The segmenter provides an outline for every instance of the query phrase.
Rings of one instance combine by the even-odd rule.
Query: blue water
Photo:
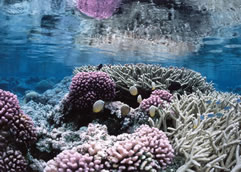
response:
[[[160,53],[153,55],[143,55],[140,53],[130,53],[127,49],[120,53],[113,52],[87,46],[76,43],[76,38],[80,33],[83,24],[79,17],[71,13],[44,15],[37,15],[21,14],[13,15],[0,11],[0,88],[6,89],[14,92],[18,94],[23,94],[28,90],[37,88],[36,84],[43,80],[47,80],[51,86],[56,83],[64,77],[72,74],[73,68],[83,65],[114,64],[137,63],[145,63],[160,64],[163,66],[176,66],[189,68],[199,72],[204,76],[206,76],[208,81],[212,81],[217,89],[223,91],[234,91],[238,92],[241,87],[241,25],[213,29],[211,36],[202,38],[198,51],[181,55],[168,55]],[[93,19],[84,19],[87,21]]]

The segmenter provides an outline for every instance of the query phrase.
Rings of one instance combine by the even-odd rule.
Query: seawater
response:
[[[83,65],[115,64],[138,63],[144,63],[159,64],[163,66],[175,66],[189,68],[198,72],[205,76],[209,82],[213,82],[216,89],[222,91],[232,91],[237,93],[241,93],[241,25],[231,25],[221,26],[210,29],[208,36],[200,37],[197,50],[188,52],[183,54],[174,54],[167,52],[141,52],[142,47],[138,47],[140,51],[127,49],[115,51],[92,46],[76,41],[77,37],[88,40],[88,32],[91,27],[94,27],[94,19],[83,16],[77,13],[73,6],[63,1],[47,1],[42,4],[37,1],[18,1],[12,4],[2,0],[0,4],[0,88],[11,91],[19,95],[24,95],[27,90],[36,90],[40,92],[45,90],[38,89],[43,81],[51,88],[56,83],[60,81],[63,77],[71,75],[74,68]]]

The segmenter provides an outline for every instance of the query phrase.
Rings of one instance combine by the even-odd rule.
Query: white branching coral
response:
[[[240,148],[241,142],[241,101],[240,96],[234,94],[228,93],[213,92],[208,94],[204,94],[200,93],[187,95],[185,94],[181,96],[175,95],[172,103],[167,108],[158,110],[159,118],[153,119],[149,119],[150,124],[159,128],[162,128],[167,134],[172,142],[177,153],[185,156],[186,163],[178,169],[178,172],[183,172],[188,171],[192,172],[227,171],[238,172],[241,168],[240,164],[241,160],[240,154],[241,154]]]

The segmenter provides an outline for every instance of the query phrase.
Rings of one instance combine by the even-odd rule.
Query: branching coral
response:
[[[159,110],[160,118],[155,121],[150,119],[150,124],[168,130],[167,134],[171,139],[176,152],[185,156],[186,162],[183,166],[178,169],[178,172],[191,171],[219,171],[217,170],[230,171],[232,168],[237,169],[241,168],[238,165],[240,152],[239,147],[241,143],[241,134],[240,130],[241,126],[241,106],[239,102],[241,96],[225,93],[214,92],[204,95],[201,93],[180,96],[180,100],[175,94],[173,101],[168,108]],[[171,128],[167,125],[167,119],[172,119]]]
[[[168,90],[172,92],[174,91],[176,92],[183,93],[184,90],[189,93],[196,92],[198,89],[202,92],[209,92],[214,90],[212,84],[206,82],[206,78],[202,77],[201,74],[184,68],[176,68],[172,67],[168,68],[162,67],[158,65],[136,64],[138,65],[130,64],[123,65],[125,66],[119,65],[115,65],[111,66],[109,65],[105,65],[99,70],[109,74],[110,76],[116,83],[117,88],[126,90],[127,91],[131,86],[136,85],[137,88],[142,89],[149,91],[152,89],[152,83],[155,83],[157,89]],[[94,66],[83,66],[75,69],[74,72],[75,74],[79,72],[86,72],[95,71],[98,69]]]

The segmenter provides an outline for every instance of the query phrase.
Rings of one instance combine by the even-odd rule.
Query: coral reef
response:
[[[45,172],[55,171],[59,170],[86,171],[99,171],[102,169],[107,169],[111,171],[115,170],[124,171],[122,170],[133,171],[156,171],[159,169],[164,168],[169,164],[170,164],[174,156],[174,151],[169,143],[168,139],[165,134],[161,131],[155,128],[151,128],[146,125],[144,125],[139,128],[132,134],[123,134],[116,137],[108,136],[106,132],[98,133],[102,135],[97,135],[99,138],[104,135],[105,137],[96,141],[86,143],[75,148],[71,150],[66,150],[61,153],[55,158],[47,163],[45,170]],[[90,125],[89,131],[93,133],[97,129]]]
[[[31,99],[20,107],[33,118],[37,125],[38,140],[27,156],[30,171],[48,171],[62,169],[76,171],[77,168],[90,171],[160,171],[166,168],[170,171],[182,172],[187,171],[218,171],[223,170],[235,172],[240,169],[240,147],[241,137],[240,133],[241,117],[241,97],[235,94],[221,93],[214,90],[211,84],[206,82],[200,74],[186,69],[172,68],[166,68],[155,65],[136,64],[138,65],[90,66],[83,66],[75,70],[82,78],[81,73],[87,76],[83,81],[75,75],[70,83],[70,78],[66,78],[52,89]],[[62,110],[63,101],[68,97],[72,90],[77,93],[93,91],[92,83],[94,79],[90,77],[93,73],[101,73],[101,79],[108,77],[110,85],[100,84],[97,90],[111,88],[112,93],[117,93],[114,100],[111,93],[107,93],[111,99],[104,101],[100,98],[93,100],[86,111],[86,107],[77,109],[70,121],[63,120],[66,115]],[[146,111],[141,108],[141,103],[152,97],[160,99],[163,106],[160,106],[160,102],[156,104],[151,103],[149,107],[155,105],[155,116],[146,115]],[[0,129],[0,149],[6,152],[5,145],[16,141],[12,139],[7,126]],[[90,110],[95,102],[102,102],[101,109],[94,113]],[[136,88],[137,94],[131,95],[129,87]],[[14,151],[19,149],[12,143]],[[137,105],[132,107],[132,99]],[[85,121],[87,114],[89,120]],[[175,152],[177,159],[173,158]],[[70,92],[67,92],[70,84]],[[77,119],[81,115],[83,119]],[[137,96],[140,102],[137,103]],[[144,97],[141,102],[140,97]],[[174,163],[170,164],[173,159]]]

